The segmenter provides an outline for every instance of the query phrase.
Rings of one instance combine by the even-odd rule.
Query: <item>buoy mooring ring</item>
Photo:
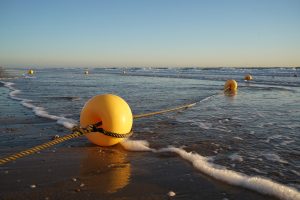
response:
[[[127,134],[131,131],[133,122],[133,118],[131,110],[127,102],[120,97],[112,94],[105,94],[92,97],[84,106],[81,112],[80,117],[80,126],[84,128],[92,124],[95,124],[99,122],[103,123],[97,128],[101,128],[107,132],[115,133],[120,134]],[[86,136],[90,142],[100,146],[111,146],[120,142],[125,138],[119,138],[106,135],[99,132],[93,132],[86,134]]]
[[[227,80],[225,83],[224,88],[224,92],[230,92],[235,93],[237,91],[238,85],[236,81],[232,79],[231,80]]]

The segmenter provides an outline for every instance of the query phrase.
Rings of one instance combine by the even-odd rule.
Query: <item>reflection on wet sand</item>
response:
[[[128,163],[126,152],[117,149],[107,148],[91,148],[86,151],[88,155],[82,160],[80,168],[80,176],[88,188],[94,192],[101,193],[113,193],[125,187],[129,183],[130,179],[130,175],[131,169],[129,161]]]
[[[238,93],[237,91],[232,91],[224,93],[226,97],[229,97],[229,99],[233,100],[234,98]]]

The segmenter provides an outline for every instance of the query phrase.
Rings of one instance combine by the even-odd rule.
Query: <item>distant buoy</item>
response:
[[[87,75],[89,74],[89,71],[87,70],[83,73]]]
[[[120,134],[127,134],[131,131],[133,122],[133,118],[131,110],[128,104],[123,99],[118,96],[110,94],[104,94],[95,96],[88,101],[84,106],[81,112],[80,117],[80,123],[81,127],[85,128],[89,125],[99,123],[97,122],[102,122],[102,125],[98,127],[108,132]],[[110,136],[97,132],[92,132],[85,135],[88,139],[88,140],[97,145],[102,146],[111,146],[120,142],[125,138],[119,138]]]
[[[238,87],[238,85],[236,81],[232,79],[231,80],[227,80],[224,86],[224,92],[236,92]]]
[[[253,79],[253,77],[249,74],[247,74],[244,78],[244,80],[249,81]]]
[[[34,73],[34,70],[30,69],[29,71],[28,69],[28,74],[31,75],[35,74]]]

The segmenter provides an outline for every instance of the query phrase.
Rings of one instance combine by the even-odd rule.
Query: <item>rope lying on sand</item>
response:
[[[93,132],[98,132],[109,136],[118,138],[123,137],[129,137],[134,132],[130,131],[129,133],[125,134],[121,134],[113,133],[106,131],[101,128],[97,127],[102,124],[100,123],[102,122],[91,125],[86,128],[82,128],[77,126],[73,128],[73,132],[70,134],[57,138],[53,140],[37,146],[28,149],[0,159],[0,165],[10,162],[28,155],[33,154],[57,144],[61,143],[68,140],[79,137],[86,134]],[[162,110],[160,111],[143,114],[135,115],[132,117],[135,119],[148,117],[165,113],[170,112],[178,111],[179,110],[186,109],[195,105],[197,104],[195,103],[190,103],[192,104],[188,104],[174,108]]]

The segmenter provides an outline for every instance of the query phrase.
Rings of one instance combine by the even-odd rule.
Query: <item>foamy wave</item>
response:
[[[123,147],[125,149],[129,151],[151,151],[153,150],[149,147],[149,143],[147,141],[143,140],[131,140],[127,139],[123,141],[122,140],[121,144]]]
[[[45,112],[45,108],[36,106],[31,103],[32,101],[32,100],[16,97],[17,94],[21,93],[21,91],[13,87],[14,83],[8,82],[1,82],[5,85],[4,86],[12,90],[9,94],[11,99],[17,100],[20,101],[23,106],[28,108],[32,109],[35,114],[40,117],[56,120],[58,124],[62,125],[67,128],[70,129],[76,126],[76,121],[72,119],[70,119],[63,117],[58,116],[49,114],[46,110]]]
[[[223,132],[227,132],[228,133],[232,132],[232,131],[228,129],[224,126],[220,126],[220,125],[217,127],[213,126],[213,124],[208,122],[198,121],[200,122],[196,121],[192,121],[191,124],[192,125],[198,126],[200,128],[207,130],[215,130]]]
[[[57,121],[58,124],[60,124],[69,129],[71,129],[78,124],[76,122],[75,120],[63,117],[59,117]]]
[[[206,122],[193,122],[192,125],[196,125],[201,128],[207,130],[212,128],[212,123]]]
[[[162,149],[157,152],[172,152],[176,153],[184,159],[192,163],[195,168],[208,175],[218,180],[223,181],[232,185],[238,186],[253,190],[263,194],[271,195],[277,197],[281,199],[292,200],[300,200],[300,193],[296,189],[280,184],[268,179],[260,177],[253,177],[241,174],[237,172],[230,170],[224,169],[220,169],[208,162],[206,158],[198,154],[190,152],[186,152],[185,150],[173,147]]]
[[[249,176],[230,170],[218,165],[213,164],[207,157],[204,157],[196,153],[188,152],[182,149],[174,147],[163,148],[158,150],[153,149],[149,147],[149,142],[142,140],[138,140],[136,141],[128,139],[120,144],[127,150],[132,151],[151,151],[155,153],[168,152],[172,152],[177,154],[184,159],[192,163],[194,167],[203,173],[208,175],[216,179],[227,183],[233,185],[245,188],[256,191],[260,193],[270,195],[281,199],[290,200],[300,200],[300,193],[294,188],[286,186],[265,178],[254,176]]]
[[[266,154],[262,154],[267,160],[271,161],[278,162],[282,163],[287,164],[288,162],[280,158],[281,157],[274,153],[264,153]]]

